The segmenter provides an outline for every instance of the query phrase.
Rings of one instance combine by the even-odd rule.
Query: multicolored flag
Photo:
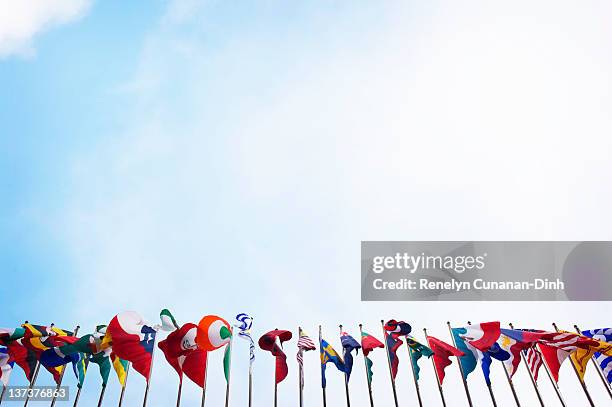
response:
[[[391,335],[395,338],[399,336],[405,336],[411,333],[411,326],[407,323],[403,321],[398,321],[391,319],[385,324],[384,329]]]
[[[119,384],[120,382],[121,387],[125,387],[127,378],[127,374],[129,367],[130,362],[129,362],[118,357],[115,353],[111,352],[110,357],[111,362],[114,369],[118,378]]]
[[[25,330],[22,326],[17,328],[0,328],[0,344],[5,346],[10,341],[16,340],[25,337]]]
[[[347,381],[350,379],[350,375],[352,371],[353,361],[352,351],[356,350],[357,354],[361,346],[355,339],[346,332],[341,332],[341,342],[344,352],[343,352],[345,367],[345,372],[347,376]]]
[[[8,353],[11,358],[18,366],[22,368],[27,379],[30,383],[32,381],[34,372],[38,362],[37,354],[32,350],[22,345],[23,338],[20,339],[12,340],[6,345]]]
[[[603,354],[597,351],[594,355],[595,360],[599,365],[602,371],[608,382],[608,383],[612,383],[612,356],[608,356]],[[595,339],[602,342],[612,343],[612,328],[602,328],[600,329],[595,329],[582,331],[582,334],[587,337]]]
[[[259,347],[263,350],[271,352],[276,359],[275,370],[275,380],[276,384],[282,382],[286,377],[288,373],[288,368],[286,360],[286,355],[283,350],[282,345],[285,342],[291,340],[292,336],[292,332],[285,330],[273,330],[263,335],[258,341]]]
[[[197,347],[196,338],[198,327],[192,323],[185,323],[182,327],[171,332],[166,339],[159,342],[158,346],[162,351],[167,361],[175,370],[179,376],[181,382],[184,374],[200,387],[204,387],[204,379],[207,360],[207,352]]]
[[[366,370],[368,383],[372,383],[373,372],[372,368],[373,362],[368,356],[370,352],[377,348],[384,348],[384,344],[374,337],[366,332],[361,332],[361,344],[362,348],[366,361]]]
[[[389,332],[385,331],[385,341],[391,367],[391,371],[393,380],[395,380],[398,372],[399,364],[399,359],[397,353],[398,349],[404,342],[398,337],[388,333]]]
[[[196,337],[196,342],[199,348],[205,351],[214,351],[230,343],[232,335],[231,326],[227,321],[220,317],[213,315],[207,315],[200,320]]]
[[[3,384],[5,388],[8,385],[11,373],[12,373],[14,362],[10,356],[6,347],[0,347],[0,380]]]
[[[487,385],[491,385],[490,374],[490,367],[493,358],[494,359],[504,362],[511,358],[511,354],[507,351],[502,348],[498,343],[494,343],[488,350],[484,352],[477,350],[480,357],[481,366],[485,380]]]
[[[299,379],[300,388],[303,389],[304,387],[303,361],[303,353],[307,351],[316,350],[316,346],[310,337],[299,327],[299,336],[297,344],[298,350],[296,357],[299,366],[299,370],[300,374]]]
[[[465,353],[460,350],[432,336],[428,336],[427,339],[429,346],[433,352],[433,357],[435,368],[441,385],[442,384],[446,373],[444,371],[446,367],[452,364],[450,357],[455,356],[461,357]]]
[[[249,343],[250,358],[249,361],[249,369],[252,373],[253,364],[255,359],[255,345],[251,335],[251,331],[253,320],[254,319],[245,313],[241,313],[236,316],[238,323],[234,326],[238,328],[237,335],[241,338],[247,340]]]
[[[112,352],[119,358],[131,362],[135,370],[145,377],[148,382],[150,377],[152,358],[157,331],[156,329],[148,325],[144,319],[137,313],[132,311],[128,311],[116,315],[111,321],[106,329],[106,333],[102,342],[104,346],[112,346]]]
[[[345,364],[342,358],[328,342],[321,338],[320,343],[320,359],[321,363],[322,383],[322,388],[326,388],[326,366],[328,362],[333,363],[337,368],[340,372],[345,372]]]
[[[535,381],[538,381],[538,376],[539,370],[543,362],[542,356],[539,350],[535,347],[530,347],[525,352],[526,362],[531,373]]]
[[[560,332],[558,333],[551,333],[545,336],[545,338],[541,339],[538,346],[544,360],[548,367],[553,379],[557,382],[559,378],[559,371],[562,364],[571,354],[579,349],[587,349],[598,346],[598,342],[591,339],[577,334],[566,332]]]
[[[419,380],[420,368],[418,362],[423,356],[427,357],[431,357],[433,355],[433,351],[428,347],[420,343],[410,336],[406,336],[406,343],[410,350],[410,354],[414,368],[414,374],[417,381]]]
[[[464,327],[459,334],[459,336],[473,347],[483,352],[488,351],[490,347],[494,345],[499,338],[501,331],[499,320],[494,322],[489,322],[469,325]]]
[[[100,374],[102,381],[102,387],[105,387],[107,384],[110,372],[111,366],[110,357],[111,349],[105,349],[107,350],[89,356],[89,361],[98,365]]]
[[[479,357],[478,352],[476,352],[476,348],[468,346],[467,342],[463,339],[463,335],[467,334],[467,330],[464,326],[460,328],[453,328],[451,329],[455,345],[462,353],[460,360],[461,365],[464,379],[467,379],[468,375],[476,369],[478,357]]]

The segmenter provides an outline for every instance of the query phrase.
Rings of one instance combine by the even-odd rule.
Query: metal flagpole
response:
[[[73,406],[73,407],[77,407],[80,396],[82,389],[82,387],[83,385],[79,383],[77,386],[78,388]],[[83,381],[85,378],[85,377],[89,362],[89,359],[86,359],[84,363],[85,363],[85,368]]]
[[[372,390],[371,382],[370,378],[368,374],[368,370],[367,357],[363,351],[363,328],[362,324],[359,324],[360,334],[360,341],[362,345],[362,353],[364,362],[366,378],[368,386],[368,390],[370,402],[370,407],[374,407],[373,395]]]
[[[274,407],[277,407],[278,403],[278,384],[276,380],[276,365],[275,363],[274,378]],[[278,328],[275,328],[275,331],[278,331]],[[276,336],[275,341],[278,340],[278,336],[277,338]],[[280,340],[279,339],[279,344],[280,344]]]
[[[1,405],[4,395],[6,391],[6,385],[3,385],[3,387],[2,391],[0,395],[0,405]]]
[[[66,364],[64,364],[62,370],[60,374],[59,381],[56,386],[56,390],[54,394],[51,402],[50,407],[52,407],[55,405],[57,397],[57,393],[59,392],[63,379],[66,369]],[[77,325],[74,330],[73,334],[70,336],[75,336],[77,335],[80,328],[80,327],[81,326]]]
[[[103,399],[105,394],[106,386],[107,385],[102,385],[100,394],[98,402],[97,407],[101,407],[102,405]]]
[[[462,380],[466,394],[469,406],[473,407],[471,397],[467,383],[467,381],[464,375],[463,367],[459,356],[457,356],[457,359],[460,372]],[[456,343],[452,330],[451,326],[450,321],[447,321],[447,324],[449,331],[453,344],[453,345],[456,349]]]
[[[321,349],[322,343],[322,328],[320,324],[319,327],[319,349],[321,354],[322,352],[322,347]],[[326,407],[326,389],[323,385],[323,382],[322,383],[322,393],[323,403],[323,407]],[[323,368],[321,365],[321,377],[322,381],[323,381]]]
[[[439,391],[443,407],[446,407],[445,397],[444,397],[442,385],[440,381],[436,367],[434,357],[431,358],[431,359],[437,381]],[[426,328],[423,329],[425,336],[428,345],[431,346],[429,342],[429,336],[428,336]]]
[[[147,380],[146,385],[143,402],[143,407],[146,407],[147,403],[148,395],[150,387],[150,382],[152,374],[153,365],[155,352],[155,348],[157,337],[157,331],[153,340],[153,347],[151,357],[151,364]]]
[[[248,407],[252,407],[252,391],[253,379],[252,364],[253,360],[250,359],[250,353],[249,354],[249,365],[248,386]],[[251,342],[249,340],[249,345],[250,347],[251,346]],[[251,353],[251,348],[249,347],[249,353],[250,351]],[[254,321],[252,317],[251,322]]]
[[[201,407],[204,407],[205,405],[206,395],[207,381],[208,361],[208,352],[206,352],[206,361],[204,375],[204,380],[202,394],[201,403]]]
[[[594,401],[593,400],[587,388],[585,381],[581,378],[577,368],[573,360],[570,357],[570,361],[572,365],[574,371],[579,381],[588,400],[591,406],[591,407],[595,407]],[[556,332],[560,332],[555,322],[551,323],[556,331]]]
[[[350,407],[350,400],[348,383],[349,377],[347,372],[344,372],[344,376],[346,399],[347,407]],[[342,345],[343,349],[343,357],[345,361],[346,359],[346,351]],[[342,325],[339,325],[340,334],[342,337]]]
[[[126,375],[125,379],[124,384],[122,387],[119,399],[118,406],[119,407],[123,406],[122,405],[123,400],[125,392],[127,385],[128,376],[131,365],[131,363],[128,363],[126,369]]]
[[[392,387],[393,394],[395,407],[399,407],[398,405],[398,401],[396,389],[395,380],[393,376],[392,369],[391,360],[389,350],[387,344],[387,334],[384,327],[384,320],[381,320],[381,324],[382,328],[384,342],[385,348],[387,354],[387,358],[390,376]]]
[[[492,384],[487,382],[486,384],[492,401],[494,407],[498,407],[497,406],[496,400],[492,389]],[[471,321],[467,321],[468,325],[471,325]],[[451,335],[453,338],[454,341],[454,336],[452,333],[452,329],[451,331]],[[480,354],[481,350],[476,353]],[[483,372],[483,378],[484,376],[484,370]],[[482,360],[481,363],[482,365]]]
[[[500,361],[504,369],[505,374],[510,387],[515,401],[517,406],[517,407],[521,407],[520,400],[519,402],[518,396],[511,377],[504,362]]]
[[[230,389],[231,367],[232,346],[233,338],[233,328],[230,328],[231,335],[229,344],[227,345],[229,354],[228,357],[229,358],[228,365],[227,379],[226,388],[225,403],[225,407],[229,407]]]
[[[612,391],[610,385],[605,377],[600,365],[599,365],[594,357],[590,359],[595,366],[599,376],[607,391],[609,396],[612,398]],[[575,329],[578,334],[582,335],[581,331],[577,325],[573,325]]]
[[[183,377],[182,372],[179,379],[179,382],[177,394],[177,398],[176,407],[180,407],[181,395],[182,391]]]
[[[542,396],[541,396],[538,385],[532,373],[527,360],[526,359],[525,355],[524,350],[520,351],[521,358],[525,365],[529,374],[530,378],[531,381],[537,396],[540,403],[541,407],[545,407]],[[509,325],[511,329],[514,329],[513,325],[511,322]]]
[[[37,361],[33,374],[32,379],[28,387],[28,392],[24,403],[24,407],[28,405],[29,400],[31,391],[36,381],[38,374],[40,370],[40,361]],[[54,327],[54,323],[51,323],[49,327],[50,328]],[[26,324],[30,323],[27,321],[25,321],[25,325]]]
[[[299,366],[298,375],[299,397],[299,407],[303,407],[303,390],[302,386],[303,368],[303,363],[300,363]],[[298,342],[302,331],[300,326],[298,326]],[[250,391],[249,394],[249,407],[251,407],[250,400]],[[298,347],[298,352],[300,351]]]
[[[419,384],[417,378],[415,364],[413,358],[413,352],[412,346],[411,348],[407,342],[407,349],[409,354],[409,358],[412,370],[412,373],[413,377],[419,405],[421,407],[423,406],[420,391]]]

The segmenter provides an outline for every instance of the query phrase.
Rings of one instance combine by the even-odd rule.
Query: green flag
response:
[[[418,364],[418,360],[423,356],[430,357],[433,355],[433,351],[428,347],[420,343],[413,338],[409,336],[406,337],[406,342],[410,349],[410,354],[414,371],[415,378],[418,382],[419,376],[420,368]]]
[[[226,381],[229,381],[229,377],[231,360],[231,342],[226,345],[226,349],[225,349],[223,362],[224,366],[224,373]]]
[[[111,366],[110,359],[108,355],[104,352],[100,352],[96,354],[91,356],[90,357],[90,361],[97,364],[99,367],[100,373],[102,380],[102,387],[105,387],[107,384],[110,372]]]

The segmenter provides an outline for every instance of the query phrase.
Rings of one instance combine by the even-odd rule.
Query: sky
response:
[[[180,322],[196,322],[205,314],[218,314],[229,320],[242,311],[255,316],[255,337],[273,328],[296,330],[299,324],[315,339],[319,323],[332,345],[339,347],[338,324],[357,337],[359,324],[380,337],[380,319],[404,319],[412,324],[417,338],[423,339],[422,328],[443,340],[449,340],[446,322],[498,320],[549,330],[553,320],[568,330],[576,322],[586,329],[609,326],[607,303],[369,303],[360,301],[360,241],[369,240],[611,240],[612,120],[610,2],[473,2],[260,1],[247,3],[183,0],[136,2],[71,0],[3,2],[0,20],[0,255],[5,283],[0,288],[3,307],[1,326],[15,326],[27,320],[90,331],[122,310],[135,310],[154,323],[161,308],[170,308]],[[151,400],[157,405],[172,405],[178,378],[157,353],[152,377]],[[248,344],[237,342],[233,363],[231,405],[246,405]],[[258,351],[255,368],[255,405],[271,405],[273,384],[273,358]],[[374,352],[374,393],[378,405],[391,405],[390,387],[384,352]],[[287,344],[290,373],[279,389],[280,406],[297,401],[295,340]],[[315,352],[306,355],[306,405],[320,404],[318,357]],[[225,392],[220,353],[211,358],[208,403],[219,406]],[[587,405],[571,367],[563,366],[560,385],[569,406]],[[400,350],[399,397],[401,406],[416,402],[408,362]],[[448,367],[445,389],[449,406],[466,404],[456,364]],[[440,403],[432,370],[426,362],[420,382],[426,406]],[[361,363],[357,364],[351,383],[354,407],[368,405]],[[501,368],[495,365],[492,375],[499,406],[514,405]],[[476,406],[491,403],[481,376],[476,372],[468,379]],[[344,403],[342,378],[330,369],[328,376],[330,406]],[[516,374],[516,386],[525,406],[538,402],[524,370]],[[144,387],[142,378],[131,374],[126,397],[129,405],[139,405]],[[99,390],[98,373],[88,376],[81,405],[93,405]],[[593,370],[586,377],[598,406],[610,402]],[[185,384],[184,405],[196,405],[200,395],[194,384]],[[556,402],[551,384],[541,379],[541,388],[548,405]],[[115,404],[119,385],[112,379],[106,403]],[[13,383],[25,383],[22,372],[17,371]]]

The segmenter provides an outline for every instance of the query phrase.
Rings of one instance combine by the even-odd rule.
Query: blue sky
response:
[[[25,319],[91,328],[124,309],[135,309],[152,321],[162,307],[170,307],[181,321],[197,321],[203,314],[216,313],[229,318],[242,311],[255,315],[256,334],[275,327],[294,329],[301,323],[313,336],[320,322],[338,346],[335,330],[340,322],[354,331],[360,321],[377,335],[380,318],[400,317],[447,340],[444,322],[477,319],[471,304],[366,304],[359,301],[359,244],[361,240],[610,239],[610,110],[612,106],[609,5],[591,1],[578,8],[556,2],[506,4],[482,1],[463,6],[444,1],[427,3],[310,2],[299,5],[271,1],[242,4],[180,0],[137,3],[66,0],[64,9],[25,14],[19,42],[0,30],[0,257],[3,261],[3,325],[15,325]],[[568,328],[575,322],[595,327],[609,323],[599,304],[542,303],[537,305],[496,303],[477,311],[481,320],[519,321],[546,328],[553,318]],[[154,374],[153,396],[160,404],[174,399],[175,375],[158,359]],[[257,354],[257,403],[269,405],[272,368],[270,355]],[[319,402],[317,355],[308,355],[307,399]],[[243,403],[247,346],[243,343],[244,359],[235,360],[235,405]],[[379,374],[374,393],[389,401],[384,354],[375,356]],[[561,375],[569,401],[584,402],[570,368]],[[280,393],[284,404],[295,401],[294,363]],[[429,365],[423,377],[426,401],[438,402]],[[340,403],[344,391],[339,377],[330,377],[330,400]],[[211,376],[211,406],[223,396],[222,377]],[[400,400],[412,400],[409,371],[400,376]],[[142,380],[134,376],[128,395],[134,406],[141,396]],[[534,400],[525,372],[516,379],[525,400]],[[489,397],[478,377],[472,377],[476,401]],[[96,398],[97,387],[87,386],[84,401]],[[196,388],[187,386],[185,400],[197,400]],[[447,380],[459,384],[455,365],[451,366]],[[510,396],[497,370],[499,394]],[[462,401],[459,385],[447,390]],[[543,386],[547,397],[553,400],[552,388]]]

